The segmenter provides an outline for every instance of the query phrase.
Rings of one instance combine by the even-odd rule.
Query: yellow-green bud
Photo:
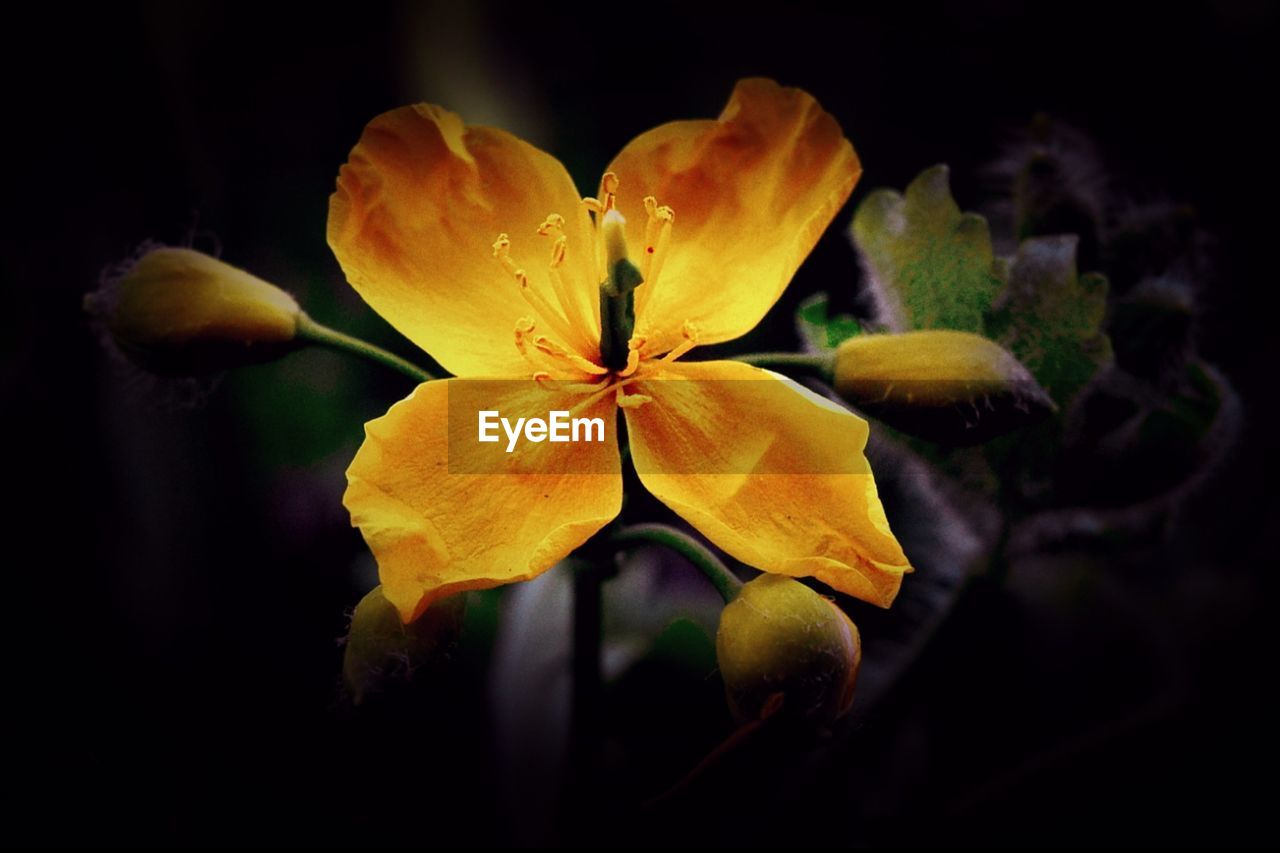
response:
[[[121,275],[84,299],[85,310],[101,322],[120,352],[139,365],[156,373],[175,375],[200,374],[274,359],[295,347],[301,309],[295,299],[280,288],[206,254],[191,249],[162,247],[148,250]]]
[[[862,651],[858,630],[849,617],[832,602],[793,578],[766,573],[744,585],[736,598],[723,609],[716,639],[717,657],[731,711],[742,721],[756,720],[777,712],[821,724],[829,723],[849,710]]]
[[[437,601],[418,619],[407,625],[402,621],[399,611],[384,597],[381,586],[377,586],[366,595],[355,608],[345,646],[342,671],[344,683],[354,703],[358,705],[388,677],[398,672],[407,673],[423,667],[430,669],[443,664],[460,630],[465,608],[465,595],[455,595]]]
[[[897,334],[859,335],[844,341],[836,348],[833,387],[845,399],[896,428],[937,441],[956,444],[975,443],[1031,424],[1054,411],[1054,403],[1024,365],[998,343],[976,334],[949,330],[923,330]]]

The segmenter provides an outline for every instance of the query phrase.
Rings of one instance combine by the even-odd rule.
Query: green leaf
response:
[[[1023,242],[1010,268],[1008,285],[992,309],[988,322],[991,336],[1016,355],[1063,409],[1113,356],[1110,340],[1101,328],[1106,311],[1107,279],[1099,274],[1078,275],[1076,263],[1077,237],[1071,235],[1033,238]]]
[[[844,341],[863,333],[862,327],[858,320],[848,315],[829,316],[829,299],[827,293],[817,293],[803,301],[797,309],[795,319],[797,332],[806,350],[822,351],[834,348]]]
[[[949,168],[939,164],[921,173],[906,189],[905,196],[890,190],[878,190],[867,197],[858,208],[852,226],[853,240],[863,259],[883,315],[881,319],[894,331],[925,329],[949,329],[983,334],[984,316],[1002,285],[987,222],[980,214],[962,213],[949,191]]]

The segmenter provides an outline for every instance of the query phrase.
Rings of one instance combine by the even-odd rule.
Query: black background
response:
[[[692,4],[472,4],[468,11],[442,6],[165,4],[61,9],[7,19],[0,64],[4,101],[0,341],[5,445],[4,648],[0,824],[8,842],[414,842],[523,840],[521,827],[488,822],[482,746],[442,733],[438,713],[406,744],[407,721],[353,720],[337,708],[338,637],[360,592],[362,544],[339,507],[342,462],[300,471],[288,490],[262,474],[225,386],[197,407],[153,403],[154,390],[110,365],[81,316],[80,300],[104,267],[147,238],[181,243],[192,230],[215,232],[227,259],[316,299],[316,316],[412,351],[348,292],[322,236],[335,172],[369,117],[407,101],[440,99],[470,73],[475,92],[496,88],[533,118],[524,129],[586,183],[633,134],[669,119],[716,114],[737,77],[762,74],[808,89],[840,120],[866,168],[855,200],[874,186],[902,186],[924,166],[947,161],[961,205],[976,206],[985,188],[979,176],[1009,131],[1043,109],[1091,133],[1129,192],[1192,205],[1216,241],[1216,275],[1200,284],[1202,352],[1231,378],[1245,403],[1245,434],[1212,487],[1143,568],[1186,586],[1181,564],[1197,563],[1184,663],[1190,698],[1171,713],[1096,744],[1075,745],[1047,771],[1019,779],[957,815],[927,796],[870,827],[845,822],[838,796],[786,803],[804,838],[831,842],[937,840],[1130,841],[1243,840],[1270,827],[1268,779],[1274,756],[1270,707],[1276,502],[1268,482],[1274,459],[1274,147],[1275,11],[1269,4],[974,4],[773,5],[767,12]],[[932,715],[980,718],[995,677],[979,657],[933,660],[962,670],[926,701]],[[803,269],[787,302],[851,277],[853,250],[833,235]],[[407,390],[400,378],[369,369],[348,418],[354,430]],[[933,754],[935,781],[957,779],[955,746]],[[307,411],[275,416],[305,438]],[[997,738],[1009,729],[961,730],[952,739]],[[1083,693],[1114,689],[1102,679],[1078,685]],[[980,636],[978,650],[1018,639]],[[761,824],[787,838],[781,819]]]

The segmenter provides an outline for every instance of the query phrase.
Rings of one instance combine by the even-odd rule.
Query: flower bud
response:
[[[188,375],[205,373],[275,359],[296,347],[297,328],[302,312],[294,298],[277,287],[213,257],[191,249],[163,247],[150,249],[118,277],[84,299],[85,310],[100,322],[123,355],[147,370],[166,375]]]
[[[829,723],[849,710],[862,653],[857,627],[834,603],[798,581],[785,576],[765,574],[744,585],[736,598],[723,609],[716,641],[717,657],[731,711],[742,721],[758,720],[775,712],[821,724]]]
[[[845,340],[836,349],[833,388],[845,399],[897,429],[942,443],[959,445],[976,443],[1036,423],[1055,409],[1052,399],[1016,357],[997,343],[979,335],[951,330],[923,330],[905,333],[860,335]]]
[[[406,626],[396,607],[385,598],[380,585],[366,595],[355,608],[345,646],[342,670],[343,682],[357,706],[387,678],[397,674],[407,674],[425,666],[429,669],[443,664],[460,631],[465,608],[465,595],[454,595],[437,601],[418,619]]]

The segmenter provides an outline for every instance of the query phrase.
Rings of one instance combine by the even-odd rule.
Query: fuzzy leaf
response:
[[[977,214],[962,213],[949,191],[949,168],[940,164],[924,171],[908,186],[905,196],[891,190],[878,190],[867,197],[858,208],[852,226],[853,239],[860,252],[883,320],[891,330],[946,329],[983,334],[984,316],[1002,286],[986,219]]]
[[[817,293],[803,301],[797,309],[795,316],[797,333],[805,349],[811,351],[821,351],[834,348],[846,340],[862,334],[863,330],[858,320],[848,315],[840,315],[830,316],[829,311],[829,299],[827,293]]]
[[[1111,343],[1101,327],[1106,312],[1107,278],[1098,274],[1078,275],[1076,261],[1077,237],[1071,235],[1033,238],[1023,242],[1010,268],[1008,284],[993,307],[988,320],[991,336],[1016,355],[1063,409],[1102,367],[1113,359]]]

